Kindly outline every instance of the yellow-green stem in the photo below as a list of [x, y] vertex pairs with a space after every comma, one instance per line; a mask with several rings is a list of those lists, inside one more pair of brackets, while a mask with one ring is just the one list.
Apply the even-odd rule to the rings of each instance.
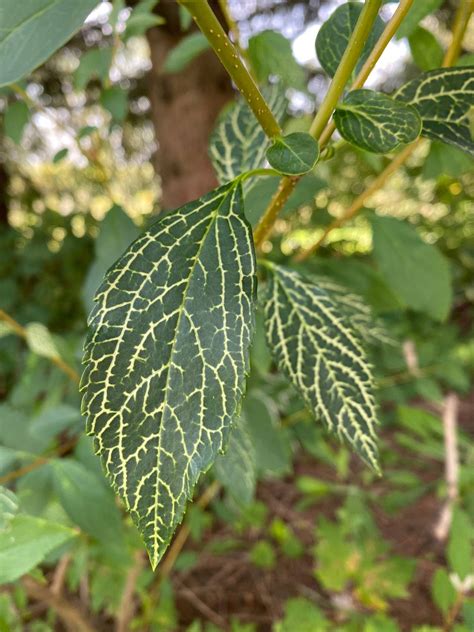
[[339, 100], [349, 80], [360, 57], [383, 0], [366, 0], [349, 42], [332, 81], [325, 97], [316, 115], [310, 128], [310, 132], [315, 139], [319, 139], [326, 125], [330, 119]]
[[206, 0], [178, 0], [179, 3], [188, 9], [200, 30], [206, 38], [242, 95], [246, 100], [260, 124], [269, 138], [273, 138], [281, 135], [281, 129], [278, 123], [253, 78], [242, 61], [237, 50], [228, 37]]
[[[325, 97], [311, 126], [310, 131], [314, 138], [318, 140], [332, 114], [337, 103], [356, 65], [379, 10], [382, 0], [367, 0], [361, 13], [338, 68]], [[270, 231], [280, 211], [296, 186], [299, 179], [286, 177], [281, 180], [279, 188], [269, 204], [254, 233], [255, 247], [259, 249]]]

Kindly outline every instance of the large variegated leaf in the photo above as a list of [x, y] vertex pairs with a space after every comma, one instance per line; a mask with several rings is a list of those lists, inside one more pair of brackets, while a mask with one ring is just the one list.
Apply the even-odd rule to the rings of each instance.
[[474, 156], [474, 146], [470, 126], [470, 112], [474, 105], [474, 66], [437, 69], [423, 74], [401, 87], [399, 91], [395, 94], [395, 98], [414, 106], [417, 110], [423, 122], [422, 136], [454, 145]]
[[268, 343], [277, 363], [300, 393], [315, 417], [322, 420], [329, 430], [350, 442], [365, 461], [378, 471], [375, 428], [377, 423], [374, 399], [372, 392], [372, 375], [362, 347], [347, 318], [327, 292], [296, 272], [273, 264], [270, 269], [265, 307], [265, 313]]
[[158, 563], [176, 527], [182, 518], [186, 503], [201, 472], [207, 469], [227, 443], [228, 435], [242, 395], [254, 318], [255, 260], [251, 231], [243, 216], [241, 184], [230, 183], [164, 217], [134, 242], [110, 270], [96, 296], [97, 303], [90, 316], [90, 330], [85, 348], [85, 369], [82, 381], [83, 409], [88, 418], [87, 431], [95, 436], [95, 447], [115, 488], [123, 498], [144, 538], [153, 567]]
[[422, 123], [417, 111], [414, 107], [402, 103], [382, 93], [365, 89], [350, 91], [334, 112], [334, 121], [342, 137], [349, 142], [368, 151], [378, 153], [385, 153], [395, 150], [399, 145], [412, 142], [421, 134]]
[[[209, 149], [210, 157], [220, 183], [228, 182], [247, 171], [262, 167], [265, 161], [265, 153], [268, 146], [268, 142], [265, 133], [247, 104], [243, 99], [240, 99], [224, 110], [211, 137]], [[281, 120], [286, 107], [286, 100], [276, 88], [263, 92], [268, 104], [277, 119]]]

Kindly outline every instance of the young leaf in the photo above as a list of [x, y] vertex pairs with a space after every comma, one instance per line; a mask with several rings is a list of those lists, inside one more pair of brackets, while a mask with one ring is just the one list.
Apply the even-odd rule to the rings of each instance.
[[36, 0], [32, 2], [13, 0], [2, 0], [0, 11], [1, 32], [0, 37], [0, 86], [14, 83], [32, 71], [41, 64], [67, 41], [82, 25], [88, 15], [98, 3], [98, 0], [54, 0]]
[[11, 521], [8, 528], [0, 533], [0, 583], [12, 582], [27, 573], [44, 560], [49, 553], [77, 535], [72, 529], [59, 524], [49, 522], [45, 520], [25, 515], [17, 515]]
[[[263, 166], [266, 150], [268, 143], [265, 133], [247, 104], [242, 98], [229, 107], [225, 108], [221, 115], [210, 139], [209, 152], [212, 163], [220, 183], [230, 182], [244, 172]], [[281, 120], [286, 108], [286, 102], [280, 91], [273, 89], [263, 91], [264, 97], [277, 120]]]
[[205, 36], [200, 32], [196, 32], [188, 35], [181, 40], [171, 51], [167, 57], [164, 64], [164, 71], [168, 73], [176, 73], [185, 69], [191, 61], [201, 53], [209, 48], [209, 43]]
[[442, 64], [444, 52], [442, 47], [434, 35], [429, 31], [421, 27], [417, 27], [414, 32], [410, 35], [408, 39], [413, 59], [417, 66], [424, 71], [428, 71], [440, 67]]
[[384, 94], [365, 89], [351, 91], [338, 106], [334, 115], [334, 121], [343, 138], [349, 142], [368, 151], [379, 153], [385, 153], [395, 150], [399, 145], [412, 142], [420, 135], [422, 126], [421, 120], [415, 108], [407, 106]]
[[[347, 2], [336, 9], [321, 27], [316, 38], [316, 53], [321, 65], [328, 75], [334, 76], [362, 10], [364, 4], [360, 2]], [[355, 69], [356, 73], [360, 70], [382, 32], [385, 25], [382, 19], [377, 17]]]
[[454, 145], [474, 156], [474, 144], [469, 125], [469, 113], [474, 101], [474, 67], [455, 67], [438, 69], [425, 73], [401, 87], [394, 97], [416, 108], [423, 122], [422, 136]]
[[349, 322], [331, 298], [329, 294], [296, 272], [277, 265], [271, 265], [265, 308], [268, 342], [276, 362], [302, 396], [309, 408], [317, 419], [321, 419], [330, 431], [349, 441], [364, 460], [378, 471], [375, 425], [377, 424], [371, 372], [358, 337], [351, 329]]
[[124, 499], [145, 540], [152, 564], [156, 566], [184, 512], [186, 503], [201, 472], [207, 469], [226, 445], [231, 425], [239, 406], [249, 362], [249, 346], [253, 328], [256, 278], [254, 249], [250, 229], [243, 216], [241, 183], [229, 183], [165, 216], [134, 242], [108, 273], [96, 297], [97, 303], [91, 315], [84, 360], [86, 366], [82, 380], [83, 410], [88, 417], [87, 431], [95, 436], [95, 447], [114, 486]]
[[104, 47], [102, 48], [94, 48], [82, 54], [79, 65], [75, 71], [73, 77], [73, 82], [75, 90], [80, 91], [85, 89], [90, 81], [94, 78], [99, 78], [104, 84], [108, 77], [110, 66], [112, 62], [113, 51], [112, 47]]
[[235, 424], [231, 431], [228, 447], [226, 453], [218, 456], [215, 462], [215, 469], [216, 477], [228, 491], [237, 502], [243, 505], [249, 504], [253, 499], [255, 493], [256, 481], [256, 468], [255, 455], [253, 445], [247, 429], [247, 422], [241, 417]]
[[30, 119], [30, 112], [28, 106], [22, 101], [16, 101], [8, 106], [4, 115], [4, 131], [5, 135], [12, 139], [16, 144], [20, 144], [22, 139], [24, 130]]
[[310, 171], [315, 165], [319, 156], [319, 146], [317, 142], [310, 134], [302, 132], [296, 132], [286, 136], [275, 138], [266, 153], [267, 159], [271, 166], [282, 174], [291, 175], [301, 175]]
[[406, 223], [392, 217], [384, 217], [374, 216], [372, 220], [374, 249], [374, 257], [385, 281], [406, 305], [417, 311], [423, 312], [440, 321], [444, 320], [449, 312], [452, 299], [451, 276], [448, 263], [435, 246], [424, 242], [413, 227]]

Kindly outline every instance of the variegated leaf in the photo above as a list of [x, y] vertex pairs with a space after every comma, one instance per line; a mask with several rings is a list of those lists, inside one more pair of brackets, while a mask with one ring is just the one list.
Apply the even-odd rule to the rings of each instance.
[[376, 436], [375, 429], [377, 423], [371, 370], [358, 337], [351, 327], [348, 319], [326, 291], [296, 272], [278, 265], [270, 265], [265, 311], [268, 343], [277, 363], [300, 393], [315, 417], [322, 420], [329, 430], [350, 442], [365, 461], [378, 471]]
[[383, 324], [374, 315], [370, 307], [364, 301], [361, 296], [352, 292], [345, 287], [335, 282], [327, 277], [311, 275], [311, 280], [321, 289], [327, 292], [338, 307], [340, 307], [350, 321], [352, 327], [362, 340], [368, 343], [378, 343], [383, 342], [387, 344], [394, 344], [393, 338], [391, 338]]
[[422, 127], [422, 121], [415, 108], [400, 102], [382, 93], [365, 89], [350, 91], [342, 102], [338, 105], [334, 114], [334, 121], [342, 137], [349, 142], [367, 151], [378, 153], [387, 153], [394, 150], [401, 144], [413, 142], [420, 135]]
[[231, 425], [240, 403], [249, 362], [248, 353], [253, 327], [256, 278], [254, 248], [250, 229], [243, 216], [241, 183], [229, 183], [165, 216], [134, 242], [110, 270], [96, 296], [97, 303], [90, 316], [90, 329], [85, 348], [85, 369], [82, 381], [83, 411], [88, 416], [87, 431], [95, 437], [95, 447], [115, 488], [123, 498], [145, 540], [153, 568], [159, 562], [176, 527], [182, 519], [186, 503], [201, 472], [206, 471], [226, 445]]
[[[248, 105], [243, 99], [240, 99], [223, 111], [211, 137], [209, 149], [210, 157], [220, 183], [229, 182], [245, 172], [254, 169], [262, 167], [265, 161], [265, 153], [269, 143], [263, 130]], [[277, 119], [281, 120], [286, 108], [286, 102], [280, 91], [274, 88], [263, 92], [268, 104]]]
[[474, 66], [436, 69], [423, 74], [401, 87], [395, 95], [397, 99], [414, 106], [417, 110], [423, 122], [422, 136], [454, 145], [474, 156], [474, 144], [470, 127], [470, 112], [474, 105]]

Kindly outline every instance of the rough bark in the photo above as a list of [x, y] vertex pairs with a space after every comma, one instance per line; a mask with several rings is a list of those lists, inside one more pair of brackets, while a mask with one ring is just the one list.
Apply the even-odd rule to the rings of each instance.
[[158, 145], [155, 167], [162, 180], [162, 204], [164, 208], [174, 208], [200, 196], [216, 185], [216, 180], [207, 154], [208, 140], [218, 114], [226, 102], [232, 98], [232, 88], [229, 78], [214, 54], [210, 51], [201, 54], [179, 73], [169, 74], [163, 73], [163, 64], [169, 52], [183, 37], [179, 24], [178, 11], [175, 3], [160, 3], [157, 8], [166, 20], [166, 25], [148, 31], [148, 38], [151, 50], [152, 68], [150, 72], [149, 85], [153, 119]]

